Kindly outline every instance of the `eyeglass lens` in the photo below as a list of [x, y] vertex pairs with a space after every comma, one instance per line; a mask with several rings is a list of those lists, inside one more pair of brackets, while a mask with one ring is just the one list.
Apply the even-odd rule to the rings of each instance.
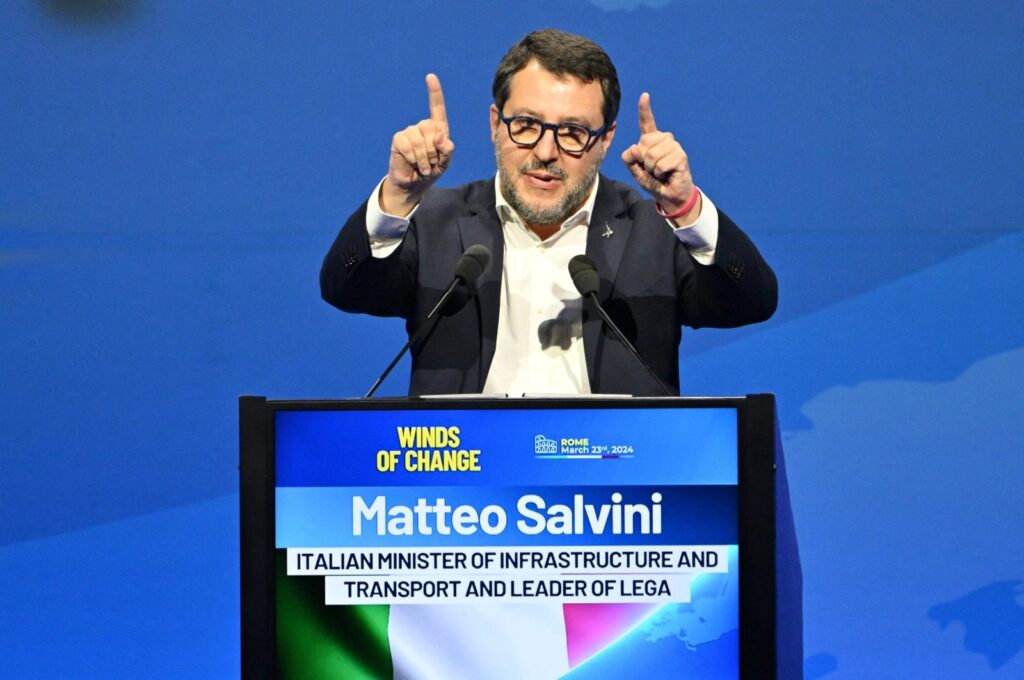
[[576, 124], [547, 125], [536, 119], [527, 117], [514, 117], [509, 122], [509, 132], [513, 142], [524, 145], [530, 145], [538, 142], [548, 127], [554, 128], [557, 144], [563, 151], [572, 152], [584, 151], [589, 141], [591, 133], [585, 128]]

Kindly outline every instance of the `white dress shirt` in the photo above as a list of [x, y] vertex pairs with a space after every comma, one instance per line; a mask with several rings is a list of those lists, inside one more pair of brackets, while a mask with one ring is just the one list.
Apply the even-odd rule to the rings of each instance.
[[[503, 197], [497, 177], [495, 181], [496, 207], [503, 234], [504, 243], [498, 324], [495, 352], [484, 386], [484, 393], [517, 396], [525, 394], [590, 394], [590, 388], [582, 337], [582, 300], [569, 275], [568, 264], [572, 257], [585, 253], [588, 229], [597, 193], [599, 177], [585, 204], [564, 222], [556, 233], [544, 241], [531, 231]], [[368, 201], [366, 224], [373, 257], [387, 258], [398, 246], [416, 210], [405, 218], [387, 214], [379, 208], [379, 183]], [[666, 224], [702, 265], [713, 263], [718, 231], [718, 213], [710, 199], [704, 194], [701, 214], [693, 224], [680, 228], [666, 220]]]

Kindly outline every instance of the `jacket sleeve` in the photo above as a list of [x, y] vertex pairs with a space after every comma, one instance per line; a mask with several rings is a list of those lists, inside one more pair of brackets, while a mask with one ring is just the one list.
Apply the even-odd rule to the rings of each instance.
[[687, 254], [690, 266], [686, 266], [687, 273], [680, 280], [679, 299], [681, 321], [692, 328], [707, 327], [729, 328], [764, 321], [772, 316], [777, 307], [778, 289], [776, 276], [752, 242], [725, 213], [719, 211], [719, 231], [714, 263], [702, 265]]
[[320, 272], [320, 286], [323, 299], [343, 311], [408, 318], [412, 314], [416, 293], [416, 238], [414, 226], [410, 226], [400, 246], [386, 258], [376, 258], [372, 255], [366, 228], [366, 202], [345, 223], [326, 256]]

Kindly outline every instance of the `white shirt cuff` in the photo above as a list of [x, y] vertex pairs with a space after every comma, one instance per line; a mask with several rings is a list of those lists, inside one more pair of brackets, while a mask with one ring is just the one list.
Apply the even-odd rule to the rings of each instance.
[[381, 259], [385, 258], [392, 254], [399, 246], [403, 237], [418, 206], [406, 217], [391, 215], [382, 211], [379, 202], [379, 195], [384, 179], [383, 177], [373, 191], [367, 202], [366, 219], [366, 228], [372, 256]]
[[716, 250], [719, 226], [718, 211], [714, 204], [708, 196], [702, 192], [701, 214], [693, 224], [683, 227], [677, 227], [672, 221], [667, 220], [675, 235], [686, 247], [693, 258], [703, 265], [713, 265]]

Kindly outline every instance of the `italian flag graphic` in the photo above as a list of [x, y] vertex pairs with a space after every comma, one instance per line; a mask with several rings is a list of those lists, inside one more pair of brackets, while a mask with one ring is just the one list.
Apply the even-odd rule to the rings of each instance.
[[529, 604], [476, 603], [470, 604], [325, 606], [323, 578], [285, 578], [286, 563], [283, 551], [278, 556], [278, 585], [277, 604], [279, 677], [296, 678], [455, 680], [460, 678], [517, 679], [558, 678], [570, 672], [640, 623], [658, 608], [658, 604], [563, 604], [544, 602]]

